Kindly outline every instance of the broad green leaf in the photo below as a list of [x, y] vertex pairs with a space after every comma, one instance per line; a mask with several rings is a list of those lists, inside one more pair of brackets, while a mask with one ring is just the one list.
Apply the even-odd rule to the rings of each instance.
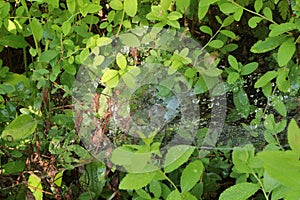
[[76, 1], [72, 0], [66, 0], [67, 6], [68, 7], [68, 11], [72, 14], [74, 14], [76, 11]]
[[201, 161], [199, 159], [188, 164], [184, 170], [183, 170], [180, 181], [181, 191], [183, 192], [187, 192], [191, 190], [196, 184], [199, 181], [204, 169], [204, 167]]
[[277, 99], [277, 100], [273, 102], [275, 104], [273, 105], [277, 112], [281, 115], [285, 117], [287, 116], [287, 110], [285, 105], [281, 100]]
[[238, 92], [237, 93], [233, 93], [233, 98], [234, 104], [238, 112], [242, 117], [247, 118], [250, 113], [250, 106], [248, 97], [246, 93], [243, 89], [244, 88], [240, 88]]
[[8, 125], [7, 125], [2, 133], [1, 137], [6, 140], [13, 140], [15, 141], [20, 140], [32, 134], [35, 130], [37, 126], [37, 121], [34, 120], [31, 116], [32, 115], [21, 115], [16, 118]]
[[161, 6], [166, 10], [168, 10], [171, 5], [172, 1], [173, 0], [161, 0], [160, 3]]
[[211, 37], [213, 34], [212, 29], [208, 26], [204, 26], [206, 25], [200, 27], [200, 31], [203, 31], [201, 32], [206, 33], [210, 35]]
[[283, 68], [279, 68], [278, 71], [278, 75], [276, 79], [276, 84], [279, 90], [283, 92], [287, 92], [289, 91], [291, 87], [290, 85], [290, 81], [288, 71], [287, 71]]
[[[264, 165], [265, 169], [271, 177], [278, 181], [281, 184], [290, 188], [299, 189], [300, 187], [300, 174], [299, 167], [300, 169], [299, 153], [298, 153], [294, 151], [264, 151], [258, 153], [258, 156], [264, 161]], [[297, 150], [299, 147], [298, 145]], [[284, 168], [284, 173], [283, 171]]]
[[235, 39], [236, 38], [236, 34], [234, 32], [227, 30], [221, 30], [220, 32], [224, 35], [230, 38]]
[[30, 23], [30, 26], [34, 37], [39, 41], [42, 39], [43, 35], [43, 28], [41, 23], [40, 23], [38, 19], [34, 18], [33, 18]]
[[15, 35], [17, 32], [16, 26], [14, 22], [10, 20], [8, 20], [7, 30], [11, 33]]
[[296, 50], [296, 46], [294, 42], [294, 38], [289, 38], [280, 45], [278, 52], [278, 58], [277, 58], [279, 66], [283, 66], [287, 64], [292, 58]]
[[269, 37], [267, 38], [263, 41], [260, 40], [251, 47], [250, 51], [254, 53], [264, 53], [272, 50], [276, 48], [280, 45], [286, 40], [288, 36], [284, 35], [279, 35], [281, 36]]
[[300, 130], [295, 120], [293, 118], [289, 124], [288, 129], [288, 142], [292, 150], [296, 152], [299, 156], [300, 154]]
[[242, 67], [241, 71], [241, 75], [248, 75], [255, 71], [257, 69], [258, 65], [258, 63], [256, 62], [252, 62], [250, 63], [249, 63]]
[[123, 10], [123, 3], [119, 0], [112, 0], [110, 3], [111, 8], [115, 10]]
[[264, 187], [266, 191], [266, 192], [270, 192], [280, 185], [276, 180], [269, 175], [267, 171], [264, 171], [264, 175], [262, 176], [264, 176], [263, 181]]
[[223, 47], [224, 43], [223, 41], [219, 40], [213, 40], [207, 45], [213, 48], [218, 49], [222, 47]]
[[235, 57], [231, 55], [228, 56], [228, 61], [231, 67], [236, 70], [238, 71], [239, 69], [238, 63]]
[[46, 62], [48, 63], [53, 59], [59, 54], [59, 52], [55, 50], [46, 50], [48, 51], [44, 51], [39, 58], [39, 61], [42, 62]]
[[248, 24], [250, 28], [255, 28], [258, 24], [259, 23], [263, 20], [263, 18], [256, 16], [251, 17], [248, 21]]
[[146, 199], [151, 200], [152, 199], [150, 194], [146, 192], [146, 191], [142, 189], [138, 189], [137, 191], [136, 189], [136, 193], [139, 194], [137, 195], [143, 199]]
[[173, 12], [169, 13], [170, 14], [166, 17], [170, 20], [177, 20], [181, 18], [182, 18], [182, 14], [181, 13], [176, 11], [171, 11]]
[[[233, 16], [235, 21], [240, 21], [241, 18], [244, 10], [243, 8], [237, 8], [236, 11], [235, 11]], [[225, 23], [225, 20], [224, 21]]]
[[208, 11], [210, 5], [209, 4], [207, 5], [206, 6], [205, 1], [199, 1], [198, 8], [198, 19], [201, 20], [206, 16], [206, 14]]
[[175, 0], [176, 4], [176, 10], [182, 12], [182, 13], [186, 12], [190, 5], [191, 1], [192, 0], [184, 0], [186, 1], [179, 0]]
[[204, 79], [201, 75], [198, 80], [194, 86], [194, 93], [196, 94], [200, 94], [205, 92], [209, 89], [208, 88]]
[[276, 71], [269, 71], [267, 72], [257, 80], [254, 86], [256, 88], [262, 87], [269, 83], [270, 83], [271, 80], [275, 78], [278, 74]]
[[132, 89], [136, 87], [135, 79], [131, 73], [128, 72], [124, 74], [123, 73], [122, 78], [127, 87], [131, 88]]
[[119, 187], [119, 189], [126, 190], [136, 190], [141, 188], [149, 184], [153, 179], [157, 172], [155, 170], [154, 172], [140, 173], [127, 173], [125, 177], [121, 180]]
[[161, 183], [159, 181], [155, 180], [154, 180], [150, 183], [149, 188], [150, 192], [153, 193], [156, 198], [159, 198], [161, 196], [162, 190]]
[[240, 77], [239, 73], [235, 72], [230, 72], [227, 78], [227, 83], [230, 84], [234, 84]]
[[219, 200], [245, 200], [252, 196], [253, 195], [258, 191], [260, 187], [257, 184], [245, 182], [246, 183], [240, 183], [230, 187], [220, 194]]
[[19, 35], [12, 35], [4, 34], [0, 32], [0, 45], [3, 46], [8, 46], [14, 48], [24, 48], [28, 45], [26, 41], [23, 36]]
[[167, 200], [182, 200], [181, 196], [178, 190], [174, 190], [170, 193], [169, 194], [167, 198]]
[[254, 154], [254, 148], [252, 145], [248, 145], [244, 147], [235, 147], [232, 154], [232, 159], [234, 166], [234, 170], [239, 172], [240, 173], [249, 173], [251, 172], [251, 168], [249, 166], [249, 160]]
[[286, 32], [291, 31], [295, 29], [297, 29], [297, 27], [295, 23], [285, 22], [287, 23], [283, 23], [278, 25], [274, 25], [270, 26], [271, 32], [270, 30], [269, 36], [272, 37], [280, 35]]
[[42, 200], [43, 198], [43, 189], [41, 179], [36, 175], [32, 173], [29, 177], [28, 180], [28, 187], [31, 191], [32, 192], [34, 197], [35, 197], [35, 200]]
[[120, 53], [118, 53], [116, 57], [116, 62], [120, 69], [124, 70], [127, 66], [127, 61], [125, 57], [125, 56]]
[[256, 12], [259, 13], [263, 6], [263, 0], [255, 0], [254, 7]]
[[189, 192], [185, 192], [181, 193], [181, 199], [184, 200], [197, 200], [197, 199], [194, 195]]
[[62, 25], [62, 29], [63, 33], [65, 36], [69, 34], [71, 29], [71, 23], [68, 21], [64, 21]]
[[104, 46], [110, 44], [111, 44], [112, 40], [111, 38], [105, 37], [100, 37], [99, 39], [98, 37], [96, 44], [97, 42], [97, 46]]
[[137, 0], [124, 0], [124, 9], [127, 15], [128, 15], [132, 17], [134, 17], [136, 15], [137, 11]]
[[266, 7], [263, 9], [263, 13], [268, 19], [272, 20], [273, 18], [272, 10], [268, 7]]
[[129, 47], [139, 47], [140, 45], [140, 41], [137, 36], [131, 33], [127, 33], [119, 35], [119, 37], [122, 43], [128, 46]]
[[234, 13], [238, 8], [237, 6], [232, 3], [226, 2], [219, 4], [219, 7], [221, 11], [222, 12], [227, 15], [231, 13]]
[[169, 149], [166, 155], [164, 163], [164, 169], [165, 173], [169, 173], [173, 171], [179, 167], [189, 159], [195, 148], [196, 147], [185, 145], [177, 145], [179, 146], [174, 146]]
[[104, 73], [101, 79], [102, 83], [103, 81], [104, 83], [117, 76], [119, 73], [117, 70], [107, 69]]
[[24, 171], [26, 165], [25, 163], [26, 161], [21, 159], [16, 161], [9, 160], [9, 162], [5, 164], [2, 164], [1, 169], [2, 167], [2, 173], [8, 175], [6, 174], [11, 174], [18, 173]]

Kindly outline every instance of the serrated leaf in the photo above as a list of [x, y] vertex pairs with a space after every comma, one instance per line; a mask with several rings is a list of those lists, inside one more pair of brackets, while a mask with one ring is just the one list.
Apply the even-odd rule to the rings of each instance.
[[164, 165], [164, 169], [165, 173], [169, 173], [173, 171], [179, 167], [184, 163], [186, 162], [193, 152], [195, 148], [196, 147], [185, 145], [177, 145], [179, 146], [174, 146], [169, 149], [166, 155]]
[[43, 198], [43, 189], [42, 185], [41, 180], [38, 176], [32, 173], [29, 177], [28, 180], [28, 187], [31, 191], [32, 192], [34, 197], [35, 197], [35, 200], [42, 200]]
[[30, 23], [30, 26], [33, 34], [35, 38], [39, 41], [42, 39], [43, 35], [43, 29], [42, 25], [39, 21], [38, 19], [34, 18], [33, 18]]
[[132, 17], [134, 17], [136, 15], [137, 11], [137, 0], [124, 0], [124, 10], [126, 13], [128, 15]]
[[119, 37], [122, 43], [128, 46], [129, 47], [139, 47], [140, 45], [140, 41], [137, 37], [137, 36], [131, 33], [124, 33], [126, 34], [121, 34]]
[[157, 172], [155, 170], [154, 172], [140, 173], [128, 173], [121, 181], [119, 187], [119, 189], [126, 190], [136, 190], [141, 188], [149, 184], [153, 179]]
[[30, 116], [32, 115], [21, 115], [16, 118], [8, 125], [7, 125], [2, 133], [1, 137], [6, 140], [13, 140], [15, 141], [20, 140], [32, 134], [35, 130], [37, 126], [37, 122]]
[[181, 191], [183, 192], [187, 192], [191, 190], [196, 184], [199, 181], [204, 169], [204, 167], [201, 161], [199, 159], [188, 164], [184, 170], [183, 170], [180, 181]]
[[252, 183], [248, 183], [247, 182], [243, 183], [240, 183], [230, 187], [220, 194], [219, 200], [233, 200], [231, 199], [238, 200], [245, 200], [247, 199], [256, 193], [260, 187], [256, 184]]
[[300, 130], [295, 120], [293, 118], [289, 124], [288, 129], [288, 142], [292, 150], [296, 152], [299, 156], [300, 154]]
[[248, 75], [255, 71], [257, 69], [258, 65], [258, 63], [256, 62], [252, 62], [250, 63], [249, 63], [242, 67], [241, 71], [241, 75]]
[[267, 72], [257, 80], [254, 86], [254, 88], [257, 88], [262, 87], [269, 83], [270, 83], [271, 80], [275, 78], [278, 74], [276, 71], [269, 71]]
[[245, 91], [244, 91], [241, 87], [237, 93], [233, 93], [233, 98], [234, 104], [237, 110], [242, 117], [247, 118], [250, 113], [250, 106], [248, 97]]
[[279, 66], [283, 66], [287, 64], [292, 58], [296, 50], [296, 46], [293, 38], [289, 38], [280, 45], [278, 52], [278, 62]]
[[231, 55], [228, 56], [228, 61], [231, 67], [236, 70], [238, 71], [239, 69], [238, 63], [235, 57]]
[[263, 41], [260, 40], [251, 47], [250, 51], [254, 53], [264, 53], [272, 50], [276, 48], [280, 45], [286, 40], [288, 36], [284, 35], [279, 35], [281, 36], [269, 37], [267, 38]]

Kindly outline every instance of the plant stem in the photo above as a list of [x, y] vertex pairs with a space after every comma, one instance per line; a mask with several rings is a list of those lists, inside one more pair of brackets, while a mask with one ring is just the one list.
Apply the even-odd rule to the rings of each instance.
[[264, 195], [266, 200], [268, 200], [269, 199], [264, 187], [262, 182], [261, 181], [256, 175], [253, 170], [252, 173], [252, 174], [258, 182], [261, 187], [261, 189]]

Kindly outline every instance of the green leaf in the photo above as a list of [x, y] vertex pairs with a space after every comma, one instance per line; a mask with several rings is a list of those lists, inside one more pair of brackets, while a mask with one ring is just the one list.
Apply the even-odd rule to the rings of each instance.
[[42, 200], [43, 198], [43, 189], [42, 185], [41, 180], [38, 176], [32, 173], [29, 177], [28, 180], [28, 187], [31, 191], [32, 192], [34, 197], [35, 197], [35, 200]]
[[152, 199], [150, 194], [148, 194], [145, 190], [141, 189], [137, 189], [139, 190], [136, 190], [136, 192], [138, 195], [139, 196], [144, 200], [144, 199], [151, 200]]
[[286, 22], [288, 23], [283, 23], [278, 25], [274, 25], [270, 26], [271, 32], [270, 30], [269, 36], [272, 37], [280, 35], [284, 33], [292, 30], [297, 29], [297, 27], [295, 23], [294, 23]]
[[132, 88], [130, 89], [134, 89], [136, 86], [135, 80], [132, 74], [128, 72], [124, 74], [123, 73], [122, 78], [127, 87]]
[[46, 50], [48, 51], [44, 51], [41, 55], [39, 59], [40, 62], [46, 62], [48, 63], [53, 59], [59, 54], [59, 52], [55, 50]]
[[25, 168], [26, 164], [24, 163], [27, 161], [20, 159], [22, 160], [17, 160], [15, 161], [9, 160], [9, 162], [5, 164], [2, 165], [2, 173], [5, 174], [12, 174], [22, 172]]
[[58, 171], [60, 172], [57, 172], [54, 178], [54, 183], [59, 187], [61, 187], [63, 174], [63, 171]]
[[223, 41], [219, 40], [213, 40], [207, 45], [213, 48], [218, 49], [222, 47], [223, 47], [224, 43]]
[[239, 73], [235, 72], [230, 72], [227, 78], [227, 83], [230, 84], [234, 84], [240, 77]]
[[96, 44], [97, 42], [97, 46], [104, 46], [110, 44], [111, 44], [112, 40], [111, 38], [105, 37], [100, 37], [99, 39], [98, 37]]
[[[234, 15], [234, 20], [236, 21], [240, 21], [241, 18], [244, 10], [243, 8], [237, 8], [236, 11], [235, 10], [233, 17]], [[225, 23], [225, 20], [224, 21]]]
[[236, 70], [238, 71], [239, 69], [238, 63], [235, 57], [231, 55], [228, 56], [228, 61], [231, 67]]
[[137, 0], [124, 0], [124, 9], [127, 15], [128, 15], [132, 17], [134, 17], [136, 15], [137, 11]]
[[166, 10], [168, 10], [171, 5], [172, 1], [173, 0], [161, 0], [160, 3], [161, 6]]
[[195, 148], [196, 147], [185, 145], [177, 145], [179, 146], [174, 146], [169, 149], [166, 155], [164, 165], [164, 169], [165, 173], [169, 173], [173, 171], [179, 167], [184, 163], [186, 162], [193, 152]]
[[240, 88], [238, 92], [237, 93], [233, 93], [233, 96], [234, 104], [237, 110], [241, 116], [245, 118], [246, 119], [250, 113], [250, 106], [248, 97], [246, 93], [243, 89], [244, 88]]
[[250, 51], [254, 53], [264, 53], [272, 50], [276, 48], [280, 45], [286, 40], [288, 36], [283, 35], [279, 35], [281, 36], [269, 37], [267, 38], [263, 41], [260, 40], [251, 47]]
[[279, 114], [285, 117], [287, 116], [287, 112], [285, 104], [280, 100], [278, 98], [277, 100], [272, 103], [274, 103], [274, 107]]
[[235, 39], [236, 38], [236, 34], [234, 32], [227, 30], [221, 30], [220, 32], [224, 35], [230, 38]]
[[71, 29], [71, 23], [68, 21], [64, 21], [62, 25], [62, 29], [63, 33], [65, 36], [69, 34]]
[[155, 172], [139, 173], [128, 173], [121, 181], [119, 187], [119, 189], [128, 190], [136, 190], [141, 188], [149, 184], [153, 179], [157, 172], [158, 171], [153, 171]]
[[254, 86], [256, 88], [262, 87], [269, 83], [270, 83], [271, 80], [275, 78], [278, 74], [276, 71], [269, 71], [267, 72], [257, 80]]
[[268, 7], [266, 7], [263, 9], [263, 13], [268, 19], [272, 20], [273, 18], [272, 14], [272, 10]]
[[224, 3], [219, 4], [219, 7], [221, 11], [222, 12], [227, 15], [231, 13], [234, 13], [238, 8], [237, 6], [232, 3], [226, 2]]
[[[299, 153], [294, 151], [262, 151], [264, 152], [260, 152], [257, 154], [264, 162], [264, 167], [270, 176], [276, 180], [281, 184], [290, 188], [291, 189], [299, 189], [300, 187], [300, 174], [299, 167], [300, 169]], [[296, 147], [298, 149], [299, 147], [300, 146]], [[296, 138], [292, 138], [290, 139], [294, 139]]]
[[287, 64], [290, 61], [294, 54], [296, 50], [296, 46], [294, 42], [294, 38], [290, 38], [283, 42], [279, 48], [278, 53], [278, 62], [279, 66], [283, 66]]
[[8, 20], [7, 30], [11, 33], [15, 35], [17, 32], [16, 26], [14, 22], [10, 20]]
[[219, 200], [233, 200], [231, 199], [238, 200], [245, 200], [252, 196], [253, 195], [258, 191], [260, 187], [256, 184], [252, 183], [246, 183], [248, 182], [243, 183], [240, 183], [230, 187], [220, 194]]
[[124, 70], [127, 66], [127, 61], [125, 57], [125, 56], [120, 53], [118, 53], [116, 57], [116, 61], [118, 66], [119, 66], [120, 69]]
[[250, 28], [255, 28], [258, 24], [259, 23], [261, 22], [263, 18], [255, 16], [251, 17], [248, 21], [248, 24]]
[[255, 0], [254, 7], [256, 12], [259, 13], [263, 6], [263, 0]]
[[249, 63], [242, 67], [241, 71], [241, 75], [248, 75], [255, 71], [257, 69], [258, 65], [258, 63], [256, 62], [252, 62], [250, 63]]
[[40, 23], [38, 19], [34, 18], [33, 18], [30, 23], [30, 26], [34, 37], [39, 41], [42, 39], [43, 35], [43, 28], [41, 23]]
[[76, 11], [76, 1], [72, 0], [66, 0], [67, 6], [68, 7], [68, 11], [72, 14], [74, 14]]
[[201, 20], [205, 17], [207, 12], [208, 12], [209, 6], [210, 5], [202, 5], [203, 3], [203, 1], [199, 1], [198, 10], [198, 19]]
[[170, 193], [169, 194], [167, 198], [167, 200], [182, 200], [181, 196], [178, 190], [174, 190]]
[[150, 192], [153, 193], [156, 198], [159, 198], [161, 196], [162, 190], [161, 183], [158, 181], [154, 180], [150, 183], [149, 188]]
[[200, 94], [205, 92], [209, 89], [208, 88], [204, 79], [201, 75], [196, 83], [195, 82], [194, 89], [194, 93], [196, 94]]
[[117, 86], [117, 85], [119, 81], [119, 72], [117, 70], [107, 69], [104, 73], [101, 79], [101, 80], [104, 84], [105, 82], [107, 86], [112, 88]]
[[183, 192], [187, 192], [191, 190], [196, 184], [199, 181], [204, 169], [204, 167], [201, 161], [199, 159], [188, 164], [184, 170], [183, 170], [180, 181], [181, 191]]
[[203, 31], [201, 32], [206, 33], [210, 35], [211, 37], [213, 34], [212, 29], [208, 26], [204, 26], [206, 25], [200, 27], [200, 31]]
[[35, 130], [37, 126], [37, 122], [30, 116], [32, 115], [21, 115], [16, 118], [8, 125], [7, 125], [5, 129], [2, 133], [1, 137], [6, 140], [13, 140], [15, 141], [20, 140], [32, 134]]
[[140, 45], [140, 41], [137, 37], [137, 36], [131, 33], [124, 33], [126, 34], [121, 34], [119, 37], [122, 43], [128, 46], [129, 47], [139, 47]]
[[169, 13], [170, 14], [166, 17], [170, 20], [177, 20], [181, 18], [182, 18], [182, 14], [181, 13], [176, 11], [171, 11], [173, 12]]
[[123, 3], [119, 0], [112, 0], [110, 3], [111, 8], [115, 10], [123, 10]]
[[293, 118], [289, 124], [288, 129], [288, 142], [292, 150], [296, 152], [299, 156], [300, 154], [300, 130], [295, 120]]
[[7, 46], [15, 48], [25, 48], [27, 45], [27, 43], [25, 39], [24, 40], [24, 36], [18, 35], [10, 35], [4, 34], [0, 32], [0, 45], [3, 46]]

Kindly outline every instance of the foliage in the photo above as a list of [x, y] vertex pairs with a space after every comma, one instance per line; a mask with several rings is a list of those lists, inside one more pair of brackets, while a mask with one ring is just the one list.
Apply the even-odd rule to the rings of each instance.
[[[300, 77], [299, 58], [300, 5], [298, 1], [272, 0], [184, 0], [103, 0], [30, 0], [8, 1], [0, 0], [0, 171], [0, 199], [148, 199], [238, 199], [296, 199], [300, 198], [299, 162], [300, 144], [299, 115], [299, 99]], [[157, 99], [171, 99], [170, 87], [180, 90], [180, 85], [174, 77], [178, 74], [185, 78], [184, 86], [192, 88], [200, 103], [206, 110], [198, 121], [211, 121], [210, 113], [214, 102], [202, 103], [203, 99], [225, 95], [228, 103], [226, 121], [222, 135], [226, 130], [227, 124], [234, 125], [235, 131], [228, 133], [234, 136], [240, 132], [246, 133], [249, 137], [245, 145], [233, 147], [233, 141], [228, 139], [228, 143], [210, 149], [210, 138], [203, 139], [206, 133], [214, 132], [205, 125], [196, 130], [194, 145], [175, 145], [161, 152], [165, 144], [174, 134], [177, 124], [177, 117], [168, 117], [169, 123], [162, 137], [159, 130], [140, 132], [138, 141], [127, 135], [125, 130], [117, 130], [109, 125], [113, 91], [119, 85], [132, 90], [137, 87], [137, 77], [148, 69], [141, 65], [154, 64], [164, 68], [169, 78], [164, 83], [165, 88], [155, 86], [153, 90], [158, 91]], [[89, 112], [77, 112], [72, 101], [75, 91], [85, 89], [75, 84], [81, 66], [87, 66], [93, 76], [100, 79], [92, 107], [88, 105]], [[169, 30], [157, 44], [162, 49], [146, 48], [138, 32], [132, 31], [150, 26], [159, 33], [164, 27]], [[86, 149], [88, 142], [93, 147], [98, 145], [100, 134], [118, 146], [110, 151], [105, 163], [96, 159], [95, 153]], [[174, 37], [177, 30], [182, 38], [188, 36], [194, 38], [202, 45], [202, 49], [196, 52], [177, 41], [180, 48], [167, 51], [164, 46], [172, 46], [168, 39]], [[149, 86], [133, 95], [136, 99], [131, 101], [131, 109], [137, 111], [142, 110], [141, 103], [148, 101], [145, 90], [150, 91]], [[129, 49], [115, 54], [104, 54], [100, 48], [111, 48], [116, 40]], [[97, 125], [96, 129], [80, 132], [82, 122]], [[179, 130], [182, 138], [189, 139], [183, 128]], [[204, 60], [200, 63], [194, 62], [199, 56]], [[112, 60], [113, 65], [106, 65], [107, 60]], [[87, 91], [82, 91], [83, 99]], [[105, 66], [102, 72], [99, 66]], [[148, 123], [141, 120], [136, 123]], [[250, 142], [259, 140], [258, 144]], [[127, 94], [121, 94], [125, 99]]]

